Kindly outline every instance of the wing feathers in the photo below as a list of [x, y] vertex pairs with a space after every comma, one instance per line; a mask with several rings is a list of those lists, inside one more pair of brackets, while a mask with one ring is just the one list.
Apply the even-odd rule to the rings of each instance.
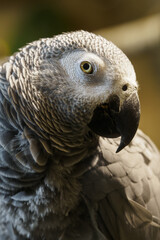
[[157, 240], [160, 239], [160, 161], [160, 154], [154, 145], [145, 134], [138, 130], [137, 134], [129, 146], [127, 146], [124, 150], [117, 154], [115, 152], [119, 139], [108, 139], [100, 138], [100, 150], [97, 164], [91, 170], [84, 174], [82, 182], [83, 184], [83, 190], [90, 200], [97, 202], [98, 207], [96, 211], [98, 224], [102, 232], [109, 232], [113, 239], [120, 240], [149, 240], [153, 239]]

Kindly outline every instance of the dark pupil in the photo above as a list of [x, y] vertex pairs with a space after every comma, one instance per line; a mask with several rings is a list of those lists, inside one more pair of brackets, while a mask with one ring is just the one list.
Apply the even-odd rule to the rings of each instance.
[[88, 70], [89, 68], [89, 64], [87, 63], [86, 62], [83, 66], [84, 70]]

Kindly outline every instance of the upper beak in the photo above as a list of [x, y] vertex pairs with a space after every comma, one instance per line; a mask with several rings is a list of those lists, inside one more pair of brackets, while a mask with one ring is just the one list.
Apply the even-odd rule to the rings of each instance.
[[118, 152], [121, 150], [130, 143], [134, 136], [138, 128], [140, 117], [140, 105], [138, 95], [137, 93], [134, 93], [126, 99], [123, 103], [123, 104], [119, 113], [115, 114], [113, 112], [113, 116], [115, 119], [116, 127], [121, 136], [121, 141], [119, 146], [116, 152]]
[[93, 114], [92, 120], [91, 121], [88, 126], [97, 134], [104, 137], [116, 137], [121, 136], [121, 139], [120, 144], [116, 152], [118, 152], [121, 150], [130, 143], [134, 136], [137, 130], [139, 124], [140, 116], [140, 105], [138, 95], [135, 91], [134, 93], [127, 98], [123, 103], [121, 107], [120, 106], [120, 101], [118, 96], [117, 95], [111, 96], [108, 103], [107, 104], [103, 104], [96, 108]]

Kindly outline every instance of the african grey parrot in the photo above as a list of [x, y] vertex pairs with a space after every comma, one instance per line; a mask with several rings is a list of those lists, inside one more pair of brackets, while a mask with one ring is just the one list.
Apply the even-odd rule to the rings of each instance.
[[0, 221], [0, 240], [138, 240], [160, 240], [160, 153], [148, 137], [138, 129], [140, 114], [140, 106], [137, 92], [138, 88], [134, 68], [124, 53], [113, 44], [100, 36], [83, 31], [76, 31], [36, 41], [21, 49], [0, 67]]

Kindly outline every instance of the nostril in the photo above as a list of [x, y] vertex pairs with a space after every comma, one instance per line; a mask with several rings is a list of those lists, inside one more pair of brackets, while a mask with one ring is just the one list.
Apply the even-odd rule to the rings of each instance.
[[125, 91], [128, 89], [128, 85], [126, 83], [124, 86], [123, 84], [122, 90]]

